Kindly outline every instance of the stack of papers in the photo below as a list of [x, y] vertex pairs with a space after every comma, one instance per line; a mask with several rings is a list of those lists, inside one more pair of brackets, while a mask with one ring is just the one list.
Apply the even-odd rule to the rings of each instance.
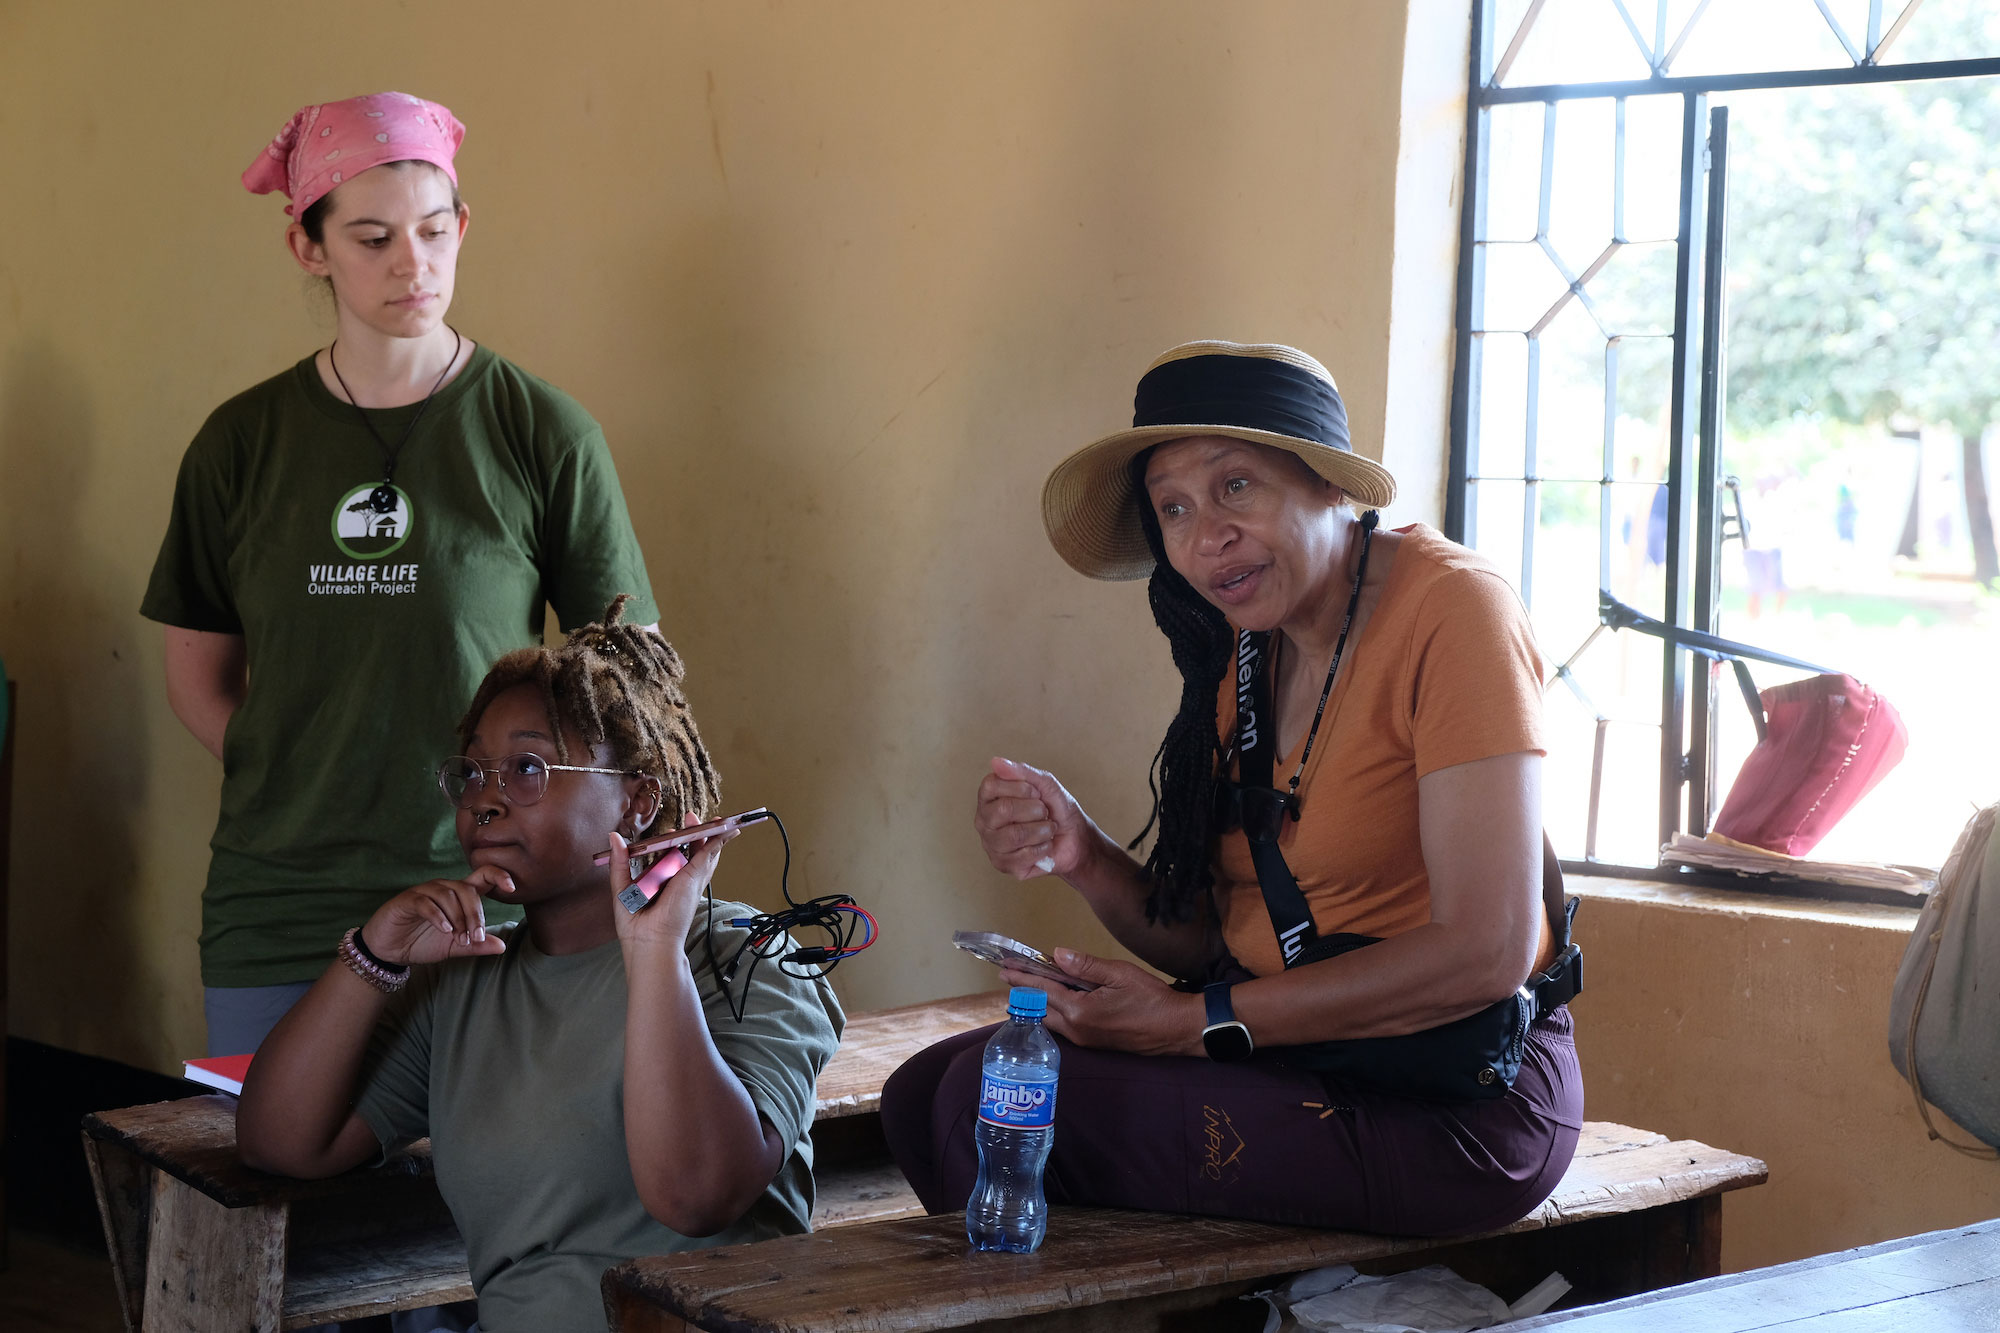
[[1797, 878], [1905, 892], [1915, 897], [1929, 892], [1935, 885], [1937, 871], [1925, 868], [1864, 862], [1832, 862], [1793, 857], [1740, 842], [1712, 833], [1703, 838], [1677, 832], [1661, 850], [1662, 864], [1691, 866], [1748, 875], [1778, 874]]

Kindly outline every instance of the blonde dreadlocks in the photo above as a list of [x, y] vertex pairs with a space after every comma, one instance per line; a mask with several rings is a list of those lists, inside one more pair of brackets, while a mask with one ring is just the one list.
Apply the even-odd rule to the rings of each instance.
[[705, 820], [718, 808], [719, 778], [698, 733], [683, 688], [685, 668], [675, 649], [656, 633], [621, 622], [630, 594], [619, 594], [599, 621], [573, 631], [561, 648], [534, 647], [515, 650], [500, 658], [486, 675], [458, 727], [462, 748], [494, 696], [523, 683], [537, 686], [554, 727], [559, 762], [572, 762], [563, 735], [572, 732], [590, 745], [608, 745], [615, 766], [654, 776], [662, 786], [662, 828], [678, 827], [688, 815]]

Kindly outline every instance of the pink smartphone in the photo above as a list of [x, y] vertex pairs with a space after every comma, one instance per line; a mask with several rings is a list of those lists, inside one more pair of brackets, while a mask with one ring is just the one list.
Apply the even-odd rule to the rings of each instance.
[[[674, 848], [746, 826], [771, 817], [767, 808], [758, 808], [675, 830], [670, 833], [632, 843], [628, 847], [628, 855], [634, 859], [656, 856]], [[609, 849], [595, 854], [593, 865], [605, 866], [610, 863], [611, 853]]]

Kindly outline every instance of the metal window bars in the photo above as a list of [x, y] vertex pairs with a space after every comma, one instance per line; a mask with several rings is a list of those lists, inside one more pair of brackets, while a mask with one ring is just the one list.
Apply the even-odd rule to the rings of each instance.
[[[1646, 35], [1627, 0], [1606, 0], [1632, 39], [1655, 80], [1667, 79], [1689, 40], [1710, 10], [1712, 0], [1700, 0], [1681, 24], [1669, 45], [1669, 4], [1655, 0], [1651, 38]], [[1877, 66], [1923, 5], [1924, 0], [1909, 0], [1884, 31], [1884, 8], [1882, 0], [1870, 0], [1864, 41], [1857, 44], [1826, 0], [1813, 0], [1824, 22], [1856, 68]], [[1547, 0], [1532, 0], [1500, 57], [1493, 62], [1482, 84], [1495, 90], [1503, 86], [1547, 7]]]
[[[1699, 25], [1723, 11], [1702, 0], [1676, 26], [1669, 24], [1669, 1], [1607, 0], [1576, 0], [1606, 5], [1645, 61], [1646, 78], [1507, 85], [1549, 7], [1548, 0], [1530, 0], [1511, 33], [1497, 33], [1498, 0], [1474, 0], [1466, 130], [1466, 193], [1461, 216], [1455, 350], [1444, 531], [1453, 540], [1480, 545], [1474, 495], [1481, 482], [1521, 486], [1519, 587], [1532, 609], [1540, 487], [1551, 482], [1595, 483], [1598, 493], [1599, 623], [1558, 675], [1596, 719], [1585, 870], [1657, 873], [1656, 867], [1616, 867], [1594, 862], [1606, 719], [1568, 669], [1604, 628], [1629, 628], [1662, 642], [1659, 843], [1684, 827], [1703, 832], [1716, 785], [1713, 670], [1706, 690], [1690, 690], [1687, 668], [1691, 654], [1731, 663], [1745, 688], [1743, 658], [1817, 670], [1808, 663], [1714, 637], [1719, 601], [1717, 548], [1731, 521], [1719, 504], [1728, 483], [1717, 475], [1724, 403], [1720, 349], [1726, 109], [1707, 106], [1710, 93], [2000, 75], [2000, 50], [1984, 57], [1883, 65], [1885, 55], [1906, 33], [1925, 0], [1895, 6], [1869, 0], [1864, 31], [1842, 24], [1832, 0], [1813, 0], [1817, 15], [1845, 53], [1845, 65], [1685, 75], [1674, 73]], [[1611, 596], [1612, 506], [1621, 361], [1635, 338], [1668, 338], [1672, 353], [1667, 405], [1665, 580], [1662, 615], [1652, 618]], [[1661, 332], [1628, 328], [1607, 315], [1590, 288], [1629, 245], [1627, 195], [1633, 172], [1658, 168], [1655, 162], [1629, 160], [1627, 99], [1659, 95], [1679, 99], [1681, 131], [1671, 323]], [[1508, 331], [1488, 326], [1489, 255], [1495, 109], [1534, 102], [1543, 106], [1533, 243], [1562, 284], [1546, 306]], [[1542, 339], [1572, 302], [1584, 310], [1605, 340], [1601, 467], [1595, 478], [1542, 475]], [[1614, 105], [1610, 242], [1579, 270], [1551, 238], [1559, 105], [1583, 99], [1609, 99]], [[1526, 338], [1519, 473], [1482, 471], [1480, 441], [1487, 339], [1499, 332]]]

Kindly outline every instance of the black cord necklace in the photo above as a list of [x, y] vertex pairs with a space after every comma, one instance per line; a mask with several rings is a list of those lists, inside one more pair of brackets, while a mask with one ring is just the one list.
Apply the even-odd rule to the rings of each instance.
[[[1305, 767], [1321, 724], [1358, 606], [1366, 573], [1372, 536], [1378, 521], [1378, 511], [1367, 510], [1358, 522], [1361, 529], [1361, 546], [1351, 593], [1333, 655], [1299, 762], [1289, 782], [1288, 793], [1294, 803], [1292, 807], [1296, 819], [1296, 800]], [[1276, 654], [1274, 650], [1272, 668], [1275, 698]], [[1274, 726], [1276, 709], [1272, 709]]]
[[365, 503], [371, 511], [383, 514], [392, 513], [397, 508], [397, 497], [393, 482], [394, 469], [401, 451], [408, 443], [434, 396], [457, 361], [463, 342], [462, 335], [454, 328], [454, 352], [420, 405], [397, 445], [391, 447], [346, 384], [338, 369], [334, 354], [338, 339], [328, 347], [329, 365], [337, 382], [382, 450], [385, 468], [383, 482], [371, 491]]

